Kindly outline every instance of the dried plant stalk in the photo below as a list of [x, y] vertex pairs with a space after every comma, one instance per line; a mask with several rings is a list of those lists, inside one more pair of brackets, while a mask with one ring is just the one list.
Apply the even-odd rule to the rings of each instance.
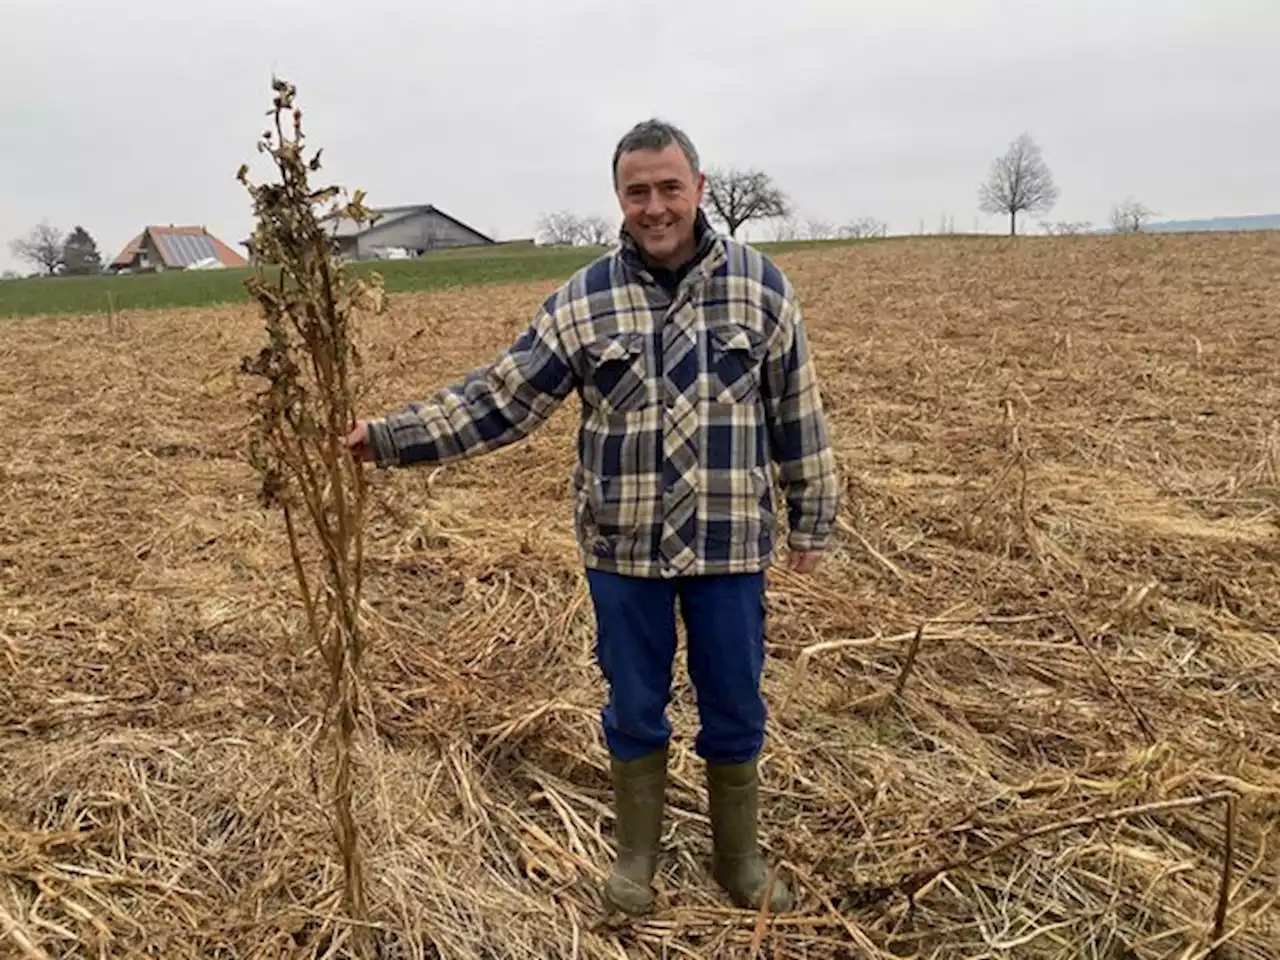
[[322, 655], [329, 675], [326, 709], [319, 736], [328, 736], [334, 753], [333, 826], [344, 869], [344, 910], [354, 922], [353, 941], [362, 940], [367, 916], [357, 830], [351, 807], [353, 769], [352, 744], [360, 708], [359, 685], [363, 640], [359, 619], [363, 565], [362, 531], [366, 496], [360, 465], [348, 453], [344, 438], [353, 426], [361, 390], [354, 322], [361, 310], [380, 311], [384, 298], [379, 276], [368, 282], [349, 276], [334, 258], [326, 224], [341, 216], [363, 223], [372, 220], [359, 190], [348, 203], [339, 187], [311, 188], [307, 176], [320, 169], [320, 153], [304, 158], [302, 118], [293, 84], [274, 79], [273, 127], [265, 131], [257, 147], [274, 161], [280, 182], [250, 185], [246, 165], [237, 174], [252, 196], [257, 223], [252, 239], [260, 266], [247, 284], [264, 317], [268, 344], [255, 356], [244, 359], [242, 370], [264, 382], [254, 397], [258, 425], [249, 456], [262, 479], [261, 498], [264, 505], [282, 509], [295, 574], [310, 638]]

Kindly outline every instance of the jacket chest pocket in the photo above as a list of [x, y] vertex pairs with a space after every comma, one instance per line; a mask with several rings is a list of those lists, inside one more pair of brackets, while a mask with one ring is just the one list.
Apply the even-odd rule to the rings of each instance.
[[714, 402], [728, 404], [754, 403], [760, 399], [766, 343], [762, 334], [748, 327], [734, 325], [714, 328], [709, 331], [707, 360], [709, 399]]
[[607, 413], [626, 413], [640, 410], [649, 405], [651, 387], [647, 361], [645, 337], [639, 333], [623, 333], [593, 341], [585, 346], [588, 362], [586, 389], [588, 402]]

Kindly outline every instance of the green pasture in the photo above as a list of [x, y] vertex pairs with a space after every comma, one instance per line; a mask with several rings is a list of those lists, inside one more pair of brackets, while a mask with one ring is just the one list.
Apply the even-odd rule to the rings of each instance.
[[[247, 269], [207, 271], [172, 271], [139, 275], [35, 278], [0, 281], [0, 317], [44, 315], [103, 314], [115, 311], [206, 306], [247, 301], [248, 297], [244, 284], [251, 271]], [[389, 293], [512, 282], [560, 281], [602, 253], [601, 247], [541, 247], [528, 243], [437, 251], [413, 260], [363, 262], [353, 265], [356, 273], [381, 272]], [[807, 241], [758, 244], [761, 249], [778, 252], [861, 241]]]

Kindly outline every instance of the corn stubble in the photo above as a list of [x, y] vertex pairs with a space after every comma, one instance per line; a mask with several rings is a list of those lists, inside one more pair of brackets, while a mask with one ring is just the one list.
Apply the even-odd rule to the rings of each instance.
[[[921, 240], [799, 251], [778, 258], [802, 292], [848, 492], [827, 561], [815, 577], [773, 577], [765, 687], [773, 716], [763, 769], [762, 841], [797, 894], [797, 912], [764, 919], [730, 908], [705, 869], [710, 848], [695, 737], [698, 705], [679, 656], [672, 708], [676, 738], [658, 912], [638, 924], [602, 923], [598, 894], [613, 848], [592, 612], [576, 554], [565, 482], [575, 460], [576, 411], [567, 408], [525, 443], [480, 461], [420, 471], [367, 472], [357, 790], [353, 794], [370, 916], [384, 960], [595, 959], [937, 960], [1276, 960], [1280, 931], [1280, 445], [1276, 307], [1280, 300], [1280, 234], [1248, 235]], [[281, 643], [285, 623], [301, 621], [286, 525], [246, 495], [244, 388], [230, 374], [262, 341], [261, 311], [235, 305], [211, 310], [121, 312], [114, 327], [78, 316], [6, 321], [0, 348], [0, 500], [0, 928], [0, 957], [339, 960], [353, 952], [328, 810], [310, 795], [311, 733], [327, 699], [310, 642]], [[550, 283], [406, 294], [360, 324], [367, 410], [383, 409], [456, 377], [512, 339]], [[307, 557], [322, 556], [301, 502], [294, 512]]]
[[327, 703], [318, 736], [328, 736], [333, 754], [332, 825], [344, 869], [343, 909], [355, 925], [351, 942], [364, 954], [367, 908], [357, 825], [352, 812], [353, 742], [360, 711], [360, 672], [364, 641], [359, 618], [364, 561], [362, 534], [367, 496], [361, 466], [347, 451], [343, 438], [352, 428], [361, 394], [360, 361], [354, 326], [362, 312], [380, 312], [384, 300], [379, 277], [367, 281], [349, 276], [331, 254], [331, 236], [325, 226], [340, 216], [365, 224], [374, 220], [359, 191], [346, 203], [340, 187], [311, 188], [309, 175], [321, 169], [320, 150], [307, 159], [296, 87], [284, 80], [274, 79], [273, 127], [265, 130], [257, 148], [272, 159], [280, 178], [277, 183], [251, 184], [246, 164], [236, 175], [252, 196], [257, 223], [252, 240], [261, 265], [247, 283], [264, 319], [268, 344], [243, 361], [241, 370], [263, 383], [253, 398], [258, 426], [250, 448], [250, 460], [261, 479], [261, 502], [282, 512], [307, 631], [328, 669]]

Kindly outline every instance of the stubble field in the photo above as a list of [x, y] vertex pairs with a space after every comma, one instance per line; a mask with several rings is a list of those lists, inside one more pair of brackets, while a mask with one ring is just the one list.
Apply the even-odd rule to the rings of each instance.
[[[803, 299], [847, 488], [839, 535], [818, 576], [771, 575], [762, 840], [799, 896], [795, 913], [762, 919], [732, 910], [710, 881], [702, 768], [692, 753], [694, 697], [681, 668], [672, 713], [677, 733], [658, 912], [641, 923], [605, 921], [595, 893], [612, 857], [607, 761], [596, 717], [604, 690], [592, 661], [592, 618], [571, 538], [568, 492], [576, 402], [522, 445], [468, 464], [374, 476], [367, 581], [367, 712], [355, 801], [379, 951], [384, 958], [638, 957], [1203, 958], [1274, 959], [1280, 926], [1280, 236], [919, 241], [779, 254]], [[261, 342], [257, 315], [243, 307], [6, 321], [0, 328], [0, 858], [0, 957], [292, 958], [344, 956], [350, 929], [336, 914], [341, 871], [312, 777], [325, 781], [327, 760], [312, 749], [326, 671], [303, 637], [280, 517], [261, 511], [243, 447], [249, 420], [235, 366]], [[452, 380], [514, 337], [552, 285], [544, 282], [400, 296], [366, 328], [376, 414]]]

